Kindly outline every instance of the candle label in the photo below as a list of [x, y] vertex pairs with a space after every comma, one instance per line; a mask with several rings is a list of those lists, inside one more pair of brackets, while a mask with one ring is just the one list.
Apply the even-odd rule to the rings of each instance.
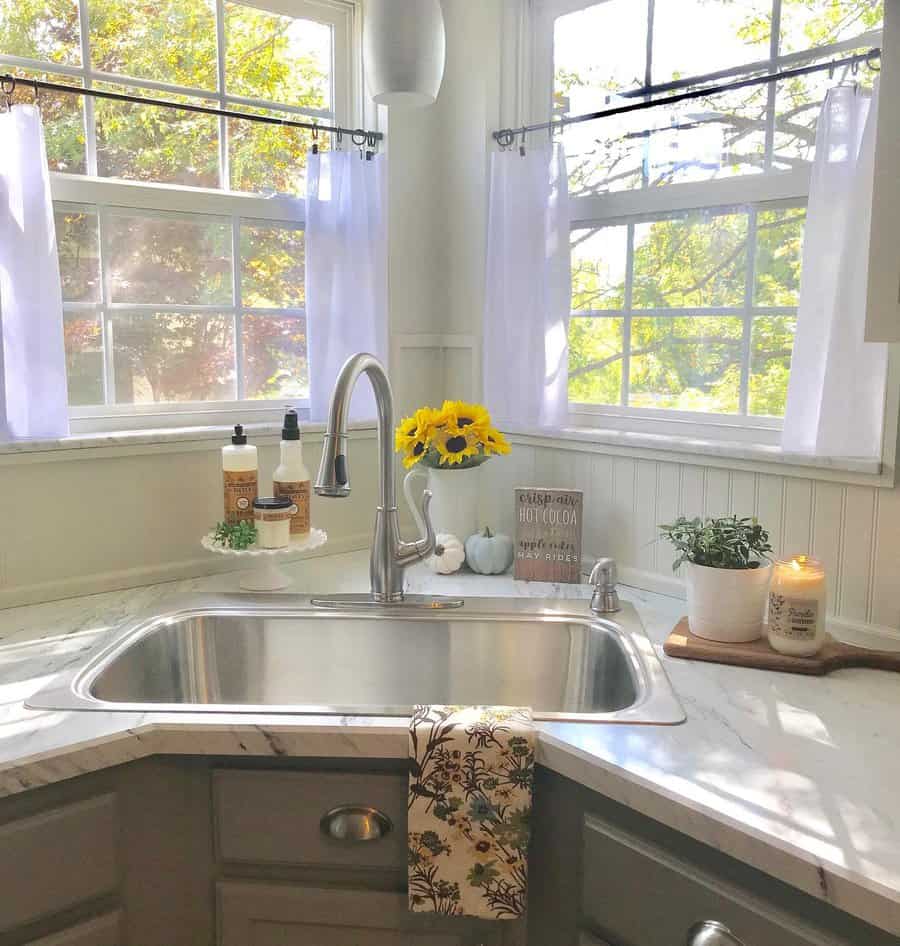
[[769, 622], [770, 630], [782, 637], [794, 640], [811, 640], [815, 638], [819, 619], [819, 602], [815, 600], [790, 598], [772, 591], [769, 601]]

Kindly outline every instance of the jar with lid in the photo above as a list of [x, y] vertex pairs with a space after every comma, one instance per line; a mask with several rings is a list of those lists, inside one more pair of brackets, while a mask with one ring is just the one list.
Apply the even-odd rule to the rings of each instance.
[[769, 643], [775, 651], [791, 656], [812, 656], [821, 649], [825, 638], [826, 588], [825, 571], [821, 562], [806, 555], [796, 555], [789, 559], [775, 562], [769, 597], [768, 630]]
[[289, 547], [291, 519], [295, 511], [295, 506], [291, 499], [284, 497], [259, 497], [253, 501], [254, 520], [257, 532], [257, 538], [256, 543], [258, 547], [268, 549], [280, 549]]

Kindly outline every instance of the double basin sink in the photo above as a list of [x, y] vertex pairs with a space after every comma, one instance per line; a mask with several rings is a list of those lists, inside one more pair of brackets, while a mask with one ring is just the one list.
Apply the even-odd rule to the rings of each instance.
[[174, 596], [163, 608], [139, 618], [104, 639], [81, 666], [63, 672], [28, 702], [29, 707], [79, 710], [397, 716], [408, 716], [419, 703], [529, 705], [538, 720], [672, 724], [683, 721], [684, 713], [632, 606], [626, 603], [613, 619], [599, 618], [582, 601], [471, 598], [454, 611], [387, 607], [375, 610], [325, 610], [314, 606], [309, 598], [290, 595], [209, 594]]

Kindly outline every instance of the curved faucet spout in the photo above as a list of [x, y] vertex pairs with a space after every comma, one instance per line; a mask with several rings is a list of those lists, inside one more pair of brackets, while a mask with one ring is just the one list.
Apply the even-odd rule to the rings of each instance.
[[367, 353], [359, 353], [348, 359], [339, 373], [332, 396], [320, 465], [314, 488], [316, 494], [323, 497], [346, 498], [351, 492], [347, 448], [347, 426], [350, 402], [358, 380], [363, 373], [367, 375], [374, 391], [377, 409], [379, 464], [379, 498], [371, 555], [370, 570], [373, 600], [384, 603], [397, 602], [403, 600], [403, 572], [405, 567], [432, 554], [435, 544], [434, 532], [428, 512], [430, 496], [425, 497], [423, 512], [426, 524], [426, 534], [414, 543], [403, 542], [400, 535], [396, 501], [392, 442], [393, 426], [393, 394], [385, 368], [375, 356]]

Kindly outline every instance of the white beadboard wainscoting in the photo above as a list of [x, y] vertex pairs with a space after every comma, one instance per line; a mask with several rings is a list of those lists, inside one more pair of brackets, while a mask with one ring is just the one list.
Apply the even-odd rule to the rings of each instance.
[[518, 486], [574, 488], [585, 492], [584, 560], [610, 554], [619, 563], [621, 580], [628, 584], [680, 596], [684, 589], [671, 570], [673, 556], [670, 547], [656, 540], [658, 525], [681, 515], [756, 515], [769, 531], [776, 553], [811, 552], [825, 563], [829, 586], [829, 611], [837, 625], [900, 636], [900, 494], [899, 490], [702, 465], [581, 450], [563, 441], [552, 447], [532, 445], [524, 438], [514, 437], [511, 455], [493, 459], [482, 468], [481, 520], [513, 535], [514, 523], [513, 489]]

